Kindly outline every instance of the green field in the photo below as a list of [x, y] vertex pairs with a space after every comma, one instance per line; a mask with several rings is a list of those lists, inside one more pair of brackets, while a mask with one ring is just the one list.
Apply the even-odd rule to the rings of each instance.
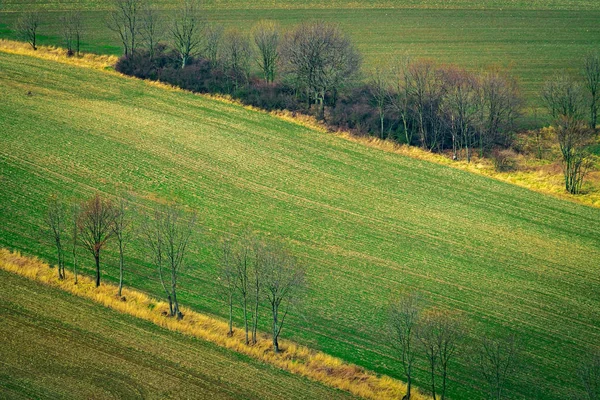
[[7, 399], [140, 399], [188, 398], [207, 399], [314, 399], [351, 398], [345, 393], [331, 389], [206, 342], [171, 332], [144, 321], [118, 313], [86, 300], [0, 270], [0, 334], [4, 340], [0, 350], [0, 397]]
[[[385, 339], [386, 305], [393, 292], [407, 288], [419, 290], [430, 304], [462, 311], [472, 337], [516, 331], [526, 346], [523, 369], [507, 390], [513, 398], [561, 399], [580, 390], [575, 374], [579, 358], [600, 341], [600, 209], [577, 205], [458, 170], [373, 149], [250, 110], [182, 92], [167, 91], [140, 81], [37, 59], [0, 53], [0, 86], [4, 94], [0, 107], [0, 245], [53, 260], [53, 248], [42, 232], [46, 197], [51, 193], [60, 193], [68, 198], [81, 199], [97, 190], [110, 194], [128, 190], [136, 196], [139, 210], [155, 206], [155, 202], [175, 198], [198, 210], [203, 233], [195, 238], [191, 260], [181, 280], [180, 301], [200, 311], [225, 317], [227, 311], [216, 290], [216, 240], [226, 232], [239, 233], [249, 226], [262, 234], [281, 238], [307, 265], [311, 289], [301, 311], [291, 315], [284, 336], [378, 372], [400, 377], [398, 360]], [[129, 256], [126, 283], [159, 296], [162, 290], [154, 270], [147, 263], [141, 243], [135, 243]], [[451, 368], [451, 394], [453, 398], [476, 398], [482, 385], [463, 351]], [[105, 258], [105, 277], [114, 281], [119, 274], [113, 246]], [[424, 384], [423, 363], [417, 381]], [[266, 316], [262, 328], [268, 330]]]
[[[475, 70], [491, 66], [500, 66], [519, 78], [528, 106], [536, 108], [539, 104], [538, 94], [544, 81], [565, 68], [573, 72], [579, 69], [584, 55], [593, 50], [600, 51], [600, 4], [593, 1], [522, 1], [494, 0], [490, 1], [458, 0], [446, 2], [434, 1], [417, 2], [408, 0], [359, 2], [339, 1], [332, 2], [318, 1], [283, 2], [238, 0], [205, 2], [207, 20], [248, 31], [256, 21], [267, 18], [278, 21], [285, 27], [307, 20], [321, 19], [339, 24], [342, 29], [350, 34], [363, 55], [365, 71], [398, 56], [407, 55], [417, 58], [431, 58], [440, 62], [454, 63]], [[108, 0], [72, 2], [7, 0], [4, 14], [0, 8], [0, 37], [14, 38], [14, 33], [10, 30], [19, 11], [35, 6], [46, 11], [43, 18], [48, 22], [40, 30], [43, 44], [61, 44], [59, 18], [64, 8], [79, 7], [88, 10], [83, 14], [88, 26], [83, 50], [101, 53], [120, 54], [120, 45], [115, 35], [105, 27], [105, 9], [111, 4]], [[160, 2], [166, 8], [172, 7], [174, 1]]]

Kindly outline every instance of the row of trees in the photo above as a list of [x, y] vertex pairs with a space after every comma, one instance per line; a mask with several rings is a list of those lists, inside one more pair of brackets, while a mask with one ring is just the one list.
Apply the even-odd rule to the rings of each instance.
[[[483, 337], [475, 342], [466, 343], [468, 328], [458, 313], [436, 308], [425, 308], [424, 303], [418, 293], [410, 292], [399, 296], [390, 306], [388, 320], [391, 345], [397, 350], [407, 385], [407, 393], [402, 400], [410, 400], [413, 391], [412, 387], [416, 366], [421, 367], [427, 371], [430, 391], [433, 399], [446, 399], [450, 368], [456, 355], [462, 354], [462, 358], [476, 367], [480, 377], [486, 385], [486, 398], [490, 400], [500, 400], [507, 397], [506, 390], [514, 376], [524, 367], [523, 352], [523, 344], [514, 333], [504, 337]], [[585, 398], [592, 400], [600, 400], [600, 349], [596, 349], [589, 356], [579, 361], [579, 367], [576, 373], [584, 389]]]
[[[117, 67], [121, 72], [143, 78], [157, 79], [198, 92], [228, 93], [248, 104], [267, 109], [282, 109], [313, 113], [322, 119], [333, 129], [348, 129], [360, 134], [369, 134], [437, 151], [452, 149], [452, 159], [464, 158], [469, 162], [476, 148], [482, 157], [495, 148], [510, 147], [522, 104], [516, 80], [496, 69], [475, 73], [450, 65], [437, 65], [430, 61], [405, 58], [394, 63], [390, 68], [377, 68], [366, 81], [359, 81], [360, 56], [348, 37], [335, 26], [323, 22], [305, 23], [285, 32], [274, 22], [262, 21], [253, 27], [249, 36], [237, 30], [225, 31], [222, 26], [206, 23], [196, 1], [188, 0], [169, 19], [146, 0], [115, 0], [106, 25], [117, 34], [123, 44], [124, 54]], [[580, 79], [571, 79], [565, 75], [554, 78], [545, 86], [541, 96], [554, 122], [554, 130], [562, 155], [566, 191], [575, 194], [580, 192], [586, 172], [593, 166], [586, 149], [595, 136], [600, 98], [600, 65], [598, 53], [587, 56]], [[61, 17], [64, 41], [70, 55], [78, 51], [83, 30], [80, 13], [70, 12]], [[35, 33], [39, 24], [39, 14], [27, 13], [19, 20], [20, 32], [35, 48]], [[260, 76], [251, 76], [253, 63], [261, 71]]]
[[558, 76], [547, 82], [542, 91], [542, 99], [549, 113], [553, 119], [553, 126], [560, 149], [566, 190], [574, 195], [580, 193], [584, 178], [593, 165], [589, 148], [597, 137], [597, 117], [600, 106], [600, 54], [593, 53], [586, 56], [580, 77], [570, 77], [565, 74]]
[[[360, 83], [359, 76], [361, 57], [347, 35], [333, 25], [323, 22], [303, 23], [288, 31], [282, 31], [278, 25], [269, 21], [260, 21], [247, 35], [237, 30], [224, 31], [223, 27], [204, 22], [195, 3], [190, 1], [168, 22], [149, 6], [142, 6], [142, 0], [116, 0], [113, 16], [121, 22], [110, 25], [123, 41], [124, 57], [118, 65], [119, 71], [140, 77], [164, 80], [191, 90], [229, 93], [247, 103], [269, 109], [284, 108], [294, 111], [313, 112], [335, 129], [342, 128], [393, 139], [435, 150], [452, 148], [455, 159], [462, 150], [469, 161], [474, 147], [479, 147], [481, 154], [495, 144], [507, 145], [522, 103], [516, 81], [495, 69], [478, 75], [453, 66], [439, 66], [429, 61], [401, 60], [390, 69], [377, 69], [368, 83]], [[192, 72], [174, 71], [173, 59], [178, 59], [181, 70], [189, 67]], [[260, 76], [251, 77], [252, 62], [261, 70]], [[136, 20], [139, 27], [131, 26]], [[156, 46], [163, 39], [165, 44]]]
[[276, 243], [262, 241], [251, 233], [247, 231], [240, 239], [223, 239], [222, 244], [222, 252], [220, 260], [220, 266], [219, 281], [229, 309], [229, 335], [233, 335], [233, 306], [235, 302], [239, 303], [242, 309], [246, 344], [257, 342], [257, 330], [259, 314], [259, 307], [264, 297], [271, 312], [272, 339], [274, 352], [279, 352], [279, 337], [290, 308], [296, 306], [305, 286], [305, 274], [304, 269], [297, 259], [286, 250]]
[[[101, 256], [108, 243], [113, 242], [119, 254], [119, 284], [116, 296], [126, 300], [122, 295], [124, 279], [126, 253], [131, 243], [136, 240], [142, 241], [152, 263], [157, 271], [158, 278], [169, 304], [169, 316], [183, 319], [177, 294], [179, 276], [186, 263], [190, 241], [196, 233], [197, 217], [195, 212], [185, 210], [177, 204], [168, 204], [144, 214], [139, 226], [134, 225], [136, 210], [126, 196], [112, 200], [97, 194], [87, 200], [70, 205], [55, 194], [49, 197], [46, 217], [48, 231], [57, 252], [57, 266], [59, 279], [65, 279], [66, 252], [72, 252], [74, 280], [77, 284], [78, 248], [84, 249], [94, 258], [96, 287], [101, 285]], [[289, 310], [295, 305], [306, 284], [304, 269], [297, 259], [278, 243], [261, 240], [249, 232], [238, 240], [228, 239], [223, 241], [220, 262], [219, 280], [229, 303], [229, 335], [233, 334], [233, 304], [239, 300], [243, 306], [243, 315], [247, 344], [257, 342], [257, 330], [259, 319], [259, 306], [266, 304], [271, 311], [273, 348], [275, 352], [279, 352], [279, 337]], [[249, 319], [251, 314], [252, 341], [249, 338]]]

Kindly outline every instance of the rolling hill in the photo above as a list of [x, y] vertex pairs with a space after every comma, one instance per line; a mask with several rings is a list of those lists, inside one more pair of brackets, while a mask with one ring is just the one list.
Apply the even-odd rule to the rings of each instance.
[[[206, 20], [248, 32], [253, 24], [262, 19], [278, 21], [285, 28], [305, 20], [320, 19], [339, 24], [342, 29], [350, 35], [364, 57], [365, 71], [389, 62], [392, 57], [407, 55], [414, 58], [431, 58], [439, 62], [456, 64], [469, 69], [476, 70], [492, 66], [499, 66], [516, 76], [520, 82], [529, 107], [539, 107], [539, 93], [543, 82], [564, 69], [575, 72], [581, 68], [582, 59], [587, 52], [598, 49], [600, 38], [600, 7], [597, 2], [580, 0], [563, 1], [551, 0], [526, 1], [490, 0], [417, 1], [413, 0], [336, 1], [308, 0], [290, 2], [280, 1], [217, 0], [202, 2]], [[86, 25], [83, 50], [100, 53], [121, 54], [121, 47], [116, 35], [107, 29], [105, 22], [110, 0], [69, 2], [26, 0], [6, 0], [0, 10], [0, 38], [14, 38], [13, 25], [20, 11], [31, 9], [43, 10], [40, 44], [62, 45], [59, 19], [65, 9], [77, 8], [85, 10], [83, 17]], [[172, 9], [178, 2], [169, 0], [159, 2], [161, 8]], [[542, 117], [546, 110], [540, 109], [537, 114]]]
[[140, 399], [186, 398], [205, 399], [313, 399], [352, 398], [347, 394], [321, 385], [203, 341], [162, 329], [151, 323], [107, 309], [95, 303], [2, 270], [0, 274], [0, 309], [2, 313], [0, 333], [3, 339], [0, 349], [0, 397], [7, 399], [31, 398], [44, 399]]
[[[126, 191], [135, 194], [140, 212], [174, 197], [198, 211], [204, 234], [195, 238], [190, 264], [181, 281], [181, 302], [202, 312], [224, 316], [227, 311], [218, 296], [215, 273], [217, 255], [213, 243], [224, 233], [239, 233], [247, 227], [282, 240], [307, 264], [311, 288], [301, 312], [292, 314], [284, 336], [378, 372], [400, 377], [398, 359], [385, 337], [386, 304], [396, 291], [411, 289], [420, 291], [429, 304], [460, 311], [470, 330], [466, 342], [483, 335], [505, 335], [514, 331], [524, 343], [523, 368], [507, 390], [512, 397], [558, 399], [580, 390], [575, 374], [579, 358], [600, 341], [600, 240], [599, 209], [569, 203], [480, 176], [370, 148], [246, 108], [112, 74], [25, 57], [0, 53], [0, 83], [5, 101], [0, 102], [0, 228], [0, 245], [53, 260], [52, 244], [42, 234], [46, 199], [51, 192], [79, 200], [98, 191], [111, 195]], [[473, 398], [481, 394], [481, 383], [465, 346], [451, 368], [451, 398]], [[126, 283], [160, 297], [160, 286], [141, 243], [134, 243], [129, 257]], [[118, 276], [114, 248], [105, 258], [105, 276], [112, 281]], [[422, 363], [417, 378], [420, 387], [426, 382]]]

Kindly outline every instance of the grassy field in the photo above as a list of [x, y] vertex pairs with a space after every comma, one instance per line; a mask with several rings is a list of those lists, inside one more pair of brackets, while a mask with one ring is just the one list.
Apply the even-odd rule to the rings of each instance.
[[33, 398], [40, 399], [140, 399], [188, 398], [209, 399], [313, 399], [351, 398], [347, 394], [287, 373], [236, 353], [222, 349], [207, 342], [165, 330], [145, 321], [110, 310], [92, 302], [0, 270], [0, 309], [1, 313], [0, 334], [3, 340], [0, 350], [0, 397], [7, 399]]
[[[385, 339], [385, 309], [392, 292], [408, 288], [420, 290], [430, 304], [461, 311], [470, 329], [469, 337], [516, 332], [525, 343], [524, 366], [507, 391], [512, 397], [558, 399], [579, 391], [575, 372], [579, 357], [600, 340], [600, 299], [598, 267], [600, 260], [600, 210], [565, 202], [465, 172], [380, 151], [246, 109], [178, 91], [168, 91], [140, 81], [21, 56], [0, 54], [0, 82], [6, 101], [0, 102], [0, 130], [3, 134], [0, 152], [0, 246], [18, 249], [52, 260], [53, 249], [42, 233], [46, 197], [53, 191], [78, 200], [98, 190], [110, 194], [127, 189], [137, 196], [139, 211], [171, 197], [199, 210], [204, 235], [196, 237], [191, 261], [181, 281], [181, 302], [200, 311], [223, 316], [227, 311], [218, 297], [215, 281], [216, 254], [213, 243], [225, 232], [241, 232], [247, 225], [263, 234], [282, 238], [307, 264], [311, 288], [301, 312], [292, 314], [284, 336], [381, 373], [400, 377], [397, 358]], [[136, 242], [129, 257], [126, 283], [159, 296], [161, 292], [155, 272], [146, 261], [142, 244]], [[463, 351], [451, 368], [451, 395], [455, 398], [476, 398], [480, 393], [481, 383]], [[112, 280], [118, 275], [113, 248], [106, 256], [105, 278]], [[424, 364], [419, 365], [418, 384], [424, 384]]]
[[[582, 58], [588, 51], [599, 50], [600, 36], [600, 7], [597, 1], [519, 1], [495, 0], [483, 2], [468, 0], [416, 2], [411, 0], [358, 2], [338, 1], [334, 2], [314, 1], [284, 2], [238, 0], [205, 2], [207, 20], [248, 31], [256, 21], [266, 18], [278, 21], [285, 27], [307, 20], [321, 19], [339, 24], [342, 29], [350, 34], [364, 57], [364, 66], [366, 71], [397, 56], [409, 55], [413, 57], [431, 58], [441, 62], [453, 63], [475, 70], [493, 66], [500, 66], [519, 78], [529, 107], [537, 108], [539, 104], [538, 94], [543, 82], [565, 68], [573, 72], [580, 68]], [[40, 30], [43, 44], [61, 44], [59, 18], [63, 9], [76, 6], [88, 10], [83, 14], [88, 26], [83, 50], [101, 53], [120, 54], [120, 45], [115, 35], [105, 27], [105, 10], [110, 4], [109, 0], [72, 2], [42, 1], [7, 1], [0, 11], [0, 37], [15, 38], [11, 30], [18, 12], [33, 7], [47, 10], [44, 15], [45, 24]], [[160, 3], [168, 9], [176, 2], [169, 1]]]

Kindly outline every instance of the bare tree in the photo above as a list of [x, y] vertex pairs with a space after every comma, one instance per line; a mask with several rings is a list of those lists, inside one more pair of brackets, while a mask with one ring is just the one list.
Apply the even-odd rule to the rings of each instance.
[[263, 242], [255, 238], [253, 241], [253, 253], [254, 259], [252, 264], [251, 279], [251, 290], [253, 297], [253, 305], [254, 307], [252, 315], [252, 343], [257, 344], [257, 334], [259, 310], [260, 303], [264, 282], [264, 268], [267, 249]]
[[464, 70], [456, 68], [448, 68], [443, 72], [446, 87], [443, 99], [442, 106], [447, 115], [452, 139], [453, 149], [453, 158], [457, 159], [458, 155], [457, 150], [465, 149], [467, 162], [470, 162], [477, 132], [477, 125], [481, 102], [480, 101], [480, 87], [475, 75]]
[[56, 248], [57, 254], [57, 263], [59, 279], [65, 279], [65, 257], [63, 243], [65, 238], [66, 220], [66, 207], [63, 201], [56, 195], [51, 195], [48, 201], [46, 220], [52, 236], [52, 240]]
[[461, 335], [461, 331], [460, 322], [456, 316], [442, 310], [434, 309], [424, 314], [418, 329], [418, 336], [424, 350], [429, 366], [430, 382], [433, 399], [437, 400], [436, 383], [436, 375], [441, 378], [441, 388], [440, 399], [445, 400], [448, 380], [448, 369], [450, 360], [454, 357], [457, 347], [457, 343]]
[[164, 31], [164, 24], [162, 16], [153, 4], [147, 4], [143, 9], [141, 13], [140, 36], [144, 45], [148, 50], [151, 59], [154, 58], [156, 46], [162, 38]]
[[218, 63], [220, 56], [220, 52], [222, 45], [222, 40], [224, 29], [222, 25], [216, 24], [208, 24], [205, 29], [205, 36], [206, 40], [205, 44], [204, 53], [205, 57], [212, 63], [216, 65]]
[[221, 252], [219, 262], [219, 273], [218, 280], [221, 288], [227, 299], [229, 313], [228, 336], [233, 336], [233, 304], [236, 291], [237, 275], [233, 256], [232, 241], [229, 239], [223, 239], [221, 245]]
[[591, 143], [593, 136], [593, 131], [581, 121], [563, 115], [555, 124], [555, 130], [560, 149], [562, 156], [562, 164], [565, 181], [565, 187], [568, 192], [572, 194], [576, 194], [580, 193], [584, 178], [592, 165], [586, 147]]
[[582, 384], [583, 384], [588, 400], [600, 400], [600, 352], [597, 350], [583, 360], [579, 369], [578, 374]]
[[480, 156], [482, 156], [489, 144], [495, 142], [507, 146], [511, 143], [509, 133], [514, 127], [515, 121], [519, 116], [521, 111], [522, 103], [518, 85], [515, 79], [501, 73], [496, 69], [492, 69], [483, 74], [480, 81], [481, 91], [481, 131], [479, 135], [480, 139]]
[[37, 50], [37, 33], [41, 22], [39, 13], [35, 12], [26, 12], [18, 19], [15, 27], [16, 31], [20, 38], [30, 44], [33, 50]]
[[426, 60], [408, 64], [407, 72], [407, 77], [408, 91], [411, 99], [412, 109], [415, 115], [416, 130], [418, 134], [422, 147], [431, 150], [440, 147], [440, 140], [442, 124], [439, 117], [441, 104], [444, 94], [445, 88], [443, 76], [438, 68], [431, 61]]
[[173, 46], [178, 54], [181, 61], [182, 68], [185, 68], [190, 58], [194, 56], [200, 49], [202, 42], [202, 33], [204, 22], [200, 15], [199, 5], [197, 4], [197, 0], [184, 0], [182, 7], [177, 11], [176, 15], [171, 24], [170, 30]]
[[78, 255], [79, 235], [78, 220], [80, 213], [80, 207], [77, 203], [71, 206], [71, 229], [72, 227], [71, 236], [71, 246], [73, 261], [73, 265], [74, 283], [78, 285], [78, 276], [77, 269]]
[[119, 276], [118, 297], [122, 296], [124, 269], [124, 256], [125, 248], [131, 240], [133, 235], [133, 221], [130, 202], [123, 197], [121, 197], [115, 204], [113, 224], [112, 225], [112, 230], [118, 245], [119, 253]]
[[403, 58], [396, 63], [392, 68], [392, 83], [393, 89], [390, 93], [390, 102], [399, 114], [400, 118], [402, 121], [406, 144], [411, 145], [414, 133], [413, 130], [411, 116], [411, 89], [412, 85], [411, 80], [412, 78], [409, 72], [409, 66], [411, 62], [409, 58]]
[[[158, 269], [160, 281], [169, 302], [170, 316], [175, 316], [179, 319], [184, 317], [180, 311], [177, 296], [177, 282], [179, 274], [185, 263], [185, 256], [188, 249], [189, 240], [195, 229], [196, 219], [196, 213], [187, 216], [177, 204], [170, 204], [157, 209], [152, 217], [147, 220], [143, 230], [147, 245], [151, 250], [154, 263]], [[170, 284], [166, 282], [165, 275], [169, 274]]]
[[94, 257], [96, 268], [96, 287], [100, 287], [100, 259], [101, 251], [105, 246], [108, 240], [113, 234], [112, 227], [115, 215], [114, 206], [111, 200], [102, 198], [97, 192], [93, 197], [81, 204], [81, 209], [77, 223], [79, 231], [80, 242]]
[[79, 55], [80, 51], [80, 47], [81, 37], [83, 33], [83, 27], [81, 13], [78, 11], [68, 11], [60, 17], [60, 22], [62, 31], [62, 35], [67, 51], [67, 55], [71, 56], [75, 54]]
[[389, 74], [383, 67], [379, 66], [372, 73], [368, 86], [372, 100], [378, 113], [380, 125], [380, 130], [379, 135], [381, 139], [384, 139], [384, 124], [388, 102], [390, 97], [389, 92]]
[[142, 0], [113, 0], [113, 8], [109, 14], [106, 24], [109, 29], [118, 34], [124, 48], [124, 53], [125, 57], [131, 57], [134, 53], [138, 45], [138, 38], [140, 37], [141, 15], [144, 5]]
[[325, 118], [325, 97], [328, 91], [332, 92], [335, 101], [337, 91], [354, 78], [359, 69], [360, 63], [360, 56], [348, 37], [336, 26], [323, 22], [314, 22], [312, 23], [303, 23], [287, 34], [282, 42], [281, 55], [284, 68], [299, 90], [305, 92], [308, 106], [312, 102], [320, 107], [320, 117]]
[[239, 294], [242, 305], [245, 334], [245, 343], [249, 345], [248, 303], [252, 287], [251, 277], [252, 261], [253, 261], [252, 250], [253, 239], [250, 233], [246, 232], [242, 237], [236, 247], [233, 254], [236, 280], [236, 287]]
[[583, 95], [581, 86], [564, 74], [557, 76], [546, 82], [542, 90], [541, 97], [551, 117], [555, 120], [565, 117], [576, 120], [582, 119], [583, 114], [582, 110], [583, 102]]
[[590, 53], [585, 57], [584, 64], [584, 83], [589, 95], [590, 118], [589, 123], [590, 128], [596, 131], [598, 112], [600, 105], [600, 53]]
[[239, 85], [247, 82], [249, 77], [249, 67], [251, 56], [251, 49], [249, 40], [244, 34], [237, 30], [230, 30], [225, 33], [222, 56], [224, 69], [230, 74], [230, 78], [236, 90], [239, 86]]
[[421, 310], [418, 297], [416, 293], [409, 293], [402, 296], [395, 302], [391, 305], [390, 312], [389, 321], [392, 333], [393, 346], [398, 349], [401, 355], [402, 365], [406, 377], [407, 387], [407, 392], [403, 399], [410, 400], [412, 386], [413, 370], [416, 354], [416, 350], [415, 346], [417, 326]]
[[491, 339], [485, 338], [482, 340], [475, 360], [479, 368], [481, 374], [488, 386], [489, 392], [489, 399], [501, 400], [503, 396], [503, 392], [507, 381], [516, 371], [519, 345], [515, 335], [513, 334], [504, 339]]
[[303, 288], [305, 284], [305, 278], [304, 270], [295, 258], [282, 248], [274, 244], [270, 244], [265, 252], [263, 262], [263, 278], [264, 292], [270, 306], [272, 315], [272, 331], [273, 349], [276, 354], [280, 351], [278, 339], [290, 308], [298, 298], [299, 293]]
[[280, 36], [279, 31], [279, 27], [275, 22], [262, 20], [257, 23], [252, 30], [254, 42], [258, 50], [257, 55], [257, 62], [263, 73], [264, 78], [267, 83], [272, 83], [275, 78], [275, 72], [279, 56], [279, 42]]

